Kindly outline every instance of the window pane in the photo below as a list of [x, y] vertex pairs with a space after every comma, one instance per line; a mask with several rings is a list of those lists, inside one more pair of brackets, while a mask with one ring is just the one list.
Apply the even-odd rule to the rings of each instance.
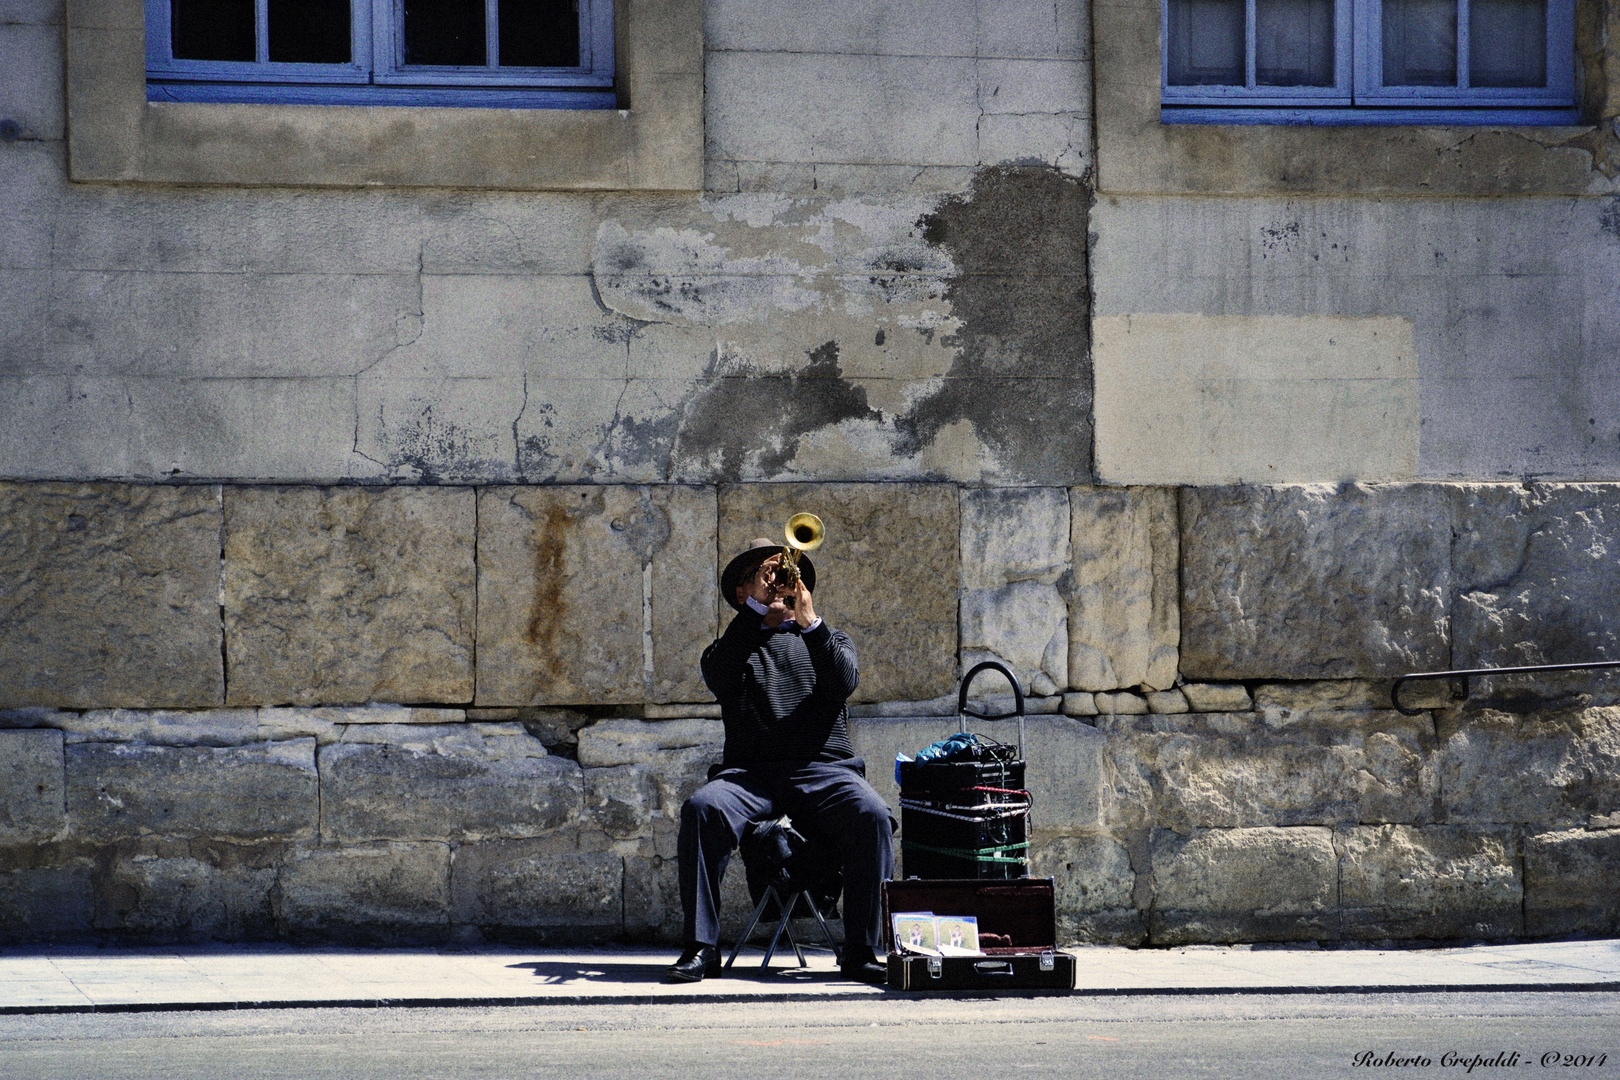
[[1169, 0], [1168, 55], [1168, 84], [1173, 85], [1245, 85], [1245, 6], [1242, 0]]
[[1456, 0], [1384, 0], [1382, 17], [1383, 81], [1384, 86], [1455, 86], [1457, 82], [1456, 48], [1457, 24]]
[[574, 67], [580, 64], [578, 0], [498, 0], [499, 66], [538, 67]]
[[173, 56], [178, 59], [234, 61], [256, 61], [254, 0], [172, 0], [171, 14]]
[[351, 25], [349, 0], [268, 0], [268, 59], [277, 62], [348, 63], [351, 57], [350, 36]]
[[1268, 86], [1332, 86], [1334, 82], [1334, 0], [1256, 0], [1256, 83]]
[[1546, 0], [1472, 0], [1469, 12], [1469, 77], [1471, 87], [1544, 87], [1547, 81], [1547, 17]]
[[403, 9], [404, 33], [404, 65], [436, 65], [481, 66], [486, 64], [484, 0], [404, 0]]

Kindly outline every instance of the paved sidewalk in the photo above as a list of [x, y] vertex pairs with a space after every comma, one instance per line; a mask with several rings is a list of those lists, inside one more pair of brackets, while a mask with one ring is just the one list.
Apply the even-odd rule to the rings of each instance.
[[[267, 945], [134, 950], [75, 947], [0, 950], [0, 1013], [31, 1013], [259, 1008], [662, 1003], [825, 999], [878, 996], [896, 992], [842, 980], [828, 952], [809, 952], [810, 968], [800, 969], [778, 956], [769, 972], [761, 972], [758, 951], [745, 952], [725, 978], [670, 986], [659, 981], [675, 950], [608, 947], [585, 950], [482, 948], [466, 950], [364, 950]], [[1415, 950], [1320, 950], [1258, 946], [1199, 946], [1171, 949], [1079, 947], [1078, 994], [1121, 994], [1620, 990], [1620, 940], [1606, 940]]]

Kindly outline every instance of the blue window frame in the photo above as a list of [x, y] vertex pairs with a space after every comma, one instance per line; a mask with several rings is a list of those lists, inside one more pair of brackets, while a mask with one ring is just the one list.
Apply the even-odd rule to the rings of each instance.
[[506, 108], [615, 108], [612, 0], [146, 0], [147, 100], [348, 105], [413, 105]]
[[1561, 124], [1577, 122], [1574, 67], [1573, 0], [1162, 0], [1161, 121], [1168, 123], [1356, 124]]

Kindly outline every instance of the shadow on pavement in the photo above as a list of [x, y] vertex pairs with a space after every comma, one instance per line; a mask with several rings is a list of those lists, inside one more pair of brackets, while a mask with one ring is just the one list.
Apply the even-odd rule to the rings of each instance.
[[[550, 961], [525, 962], [506, 965], [509, 969], [530, 969], [541, 982], [554, 985], [615, 983], [620, 984], [640, 984], [661, 983], [665, 972], [676, 956], [672, 951], [669, 961], [653, 964], [642, 961], [617, 962], [608, 957], [589, 963]], [[844, 981], [837, 968], [803, 968], [796, 966], [775, 966], [762, 970], [756, 957], [754, 964], [745, 964], [746, 955], [738, 958], [738, 963], [720, 977], [732, 981], [806, 983]]]

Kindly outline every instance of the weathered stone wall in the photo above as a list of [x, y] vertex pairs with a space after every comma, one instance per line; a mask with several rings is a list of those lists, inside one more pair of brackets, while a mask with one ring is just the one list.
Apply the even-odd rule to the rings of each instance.
[[[412, 162], [412, 141], [354, 109], [336, 127], [300, 113], [297, 137], [328, 156], [319, 175], [254, 154], [176, 177], [207, 138], [145, 165], [171, 183], [69, 181], [143, 174], [80, 158], [94, 133], [61, 0], [0, 0], [0, 441], [0, 932], [18, 940], [589, 938], [674, 935], [673, 813], [717, 754], [718, 728], [695, 661], [727, 613], [714, 598], [716, 563], [799, 508], [828, 520], [822, 604], [862, 654], [854, 735], [887, 792], [887, 761], [948, 731], [955, 679], [978, 660], [1001, 659], [1029, 691], [1036, 872], [1055, 874], [1064, 936], [1111, 941], [1445, 938], [1617, 932], [1616, 695], [1593, 677], [1488, 682], [1461, 708], [1432, 686], [1421, 719], [1387, 709], [1387, 680], [1407, 669], [1615, 657], [1615, 517], [1620, 458], [1617, 157], [1613, 2], [1580, 3], [1586, 127], [1563, 130], [1161, 126], [1153, 113], [1158, 3], [1072, 0], [729, 0], [636, 6], [643, 40], [692, 43], [702, 14], [702, 192], [697, 190], [693, 48], [674, 47], [655, 72], [686, 87], [677, 103], [632, 102], [625, 119], [682, 145], [639, 172], [592, 142], [535, 171], [488, 151], [523, 123], [507, 115], [458, 162]], [[601, 166], [570, 190], [572, 154]], [[443, 131], [480, 128], [465, 109]]]
[[[1620, 684], [1602, 678], [1483, 681], [1462, 705], [1440, 684], [1409, 687], [1417, 718], [1389, 708], [1390, 679], [1408, 669], [1614, 657], [1620, 631], [1585, 599], [1620, 593], [1620, 488], [1614, 485], [964, 489], [947, 483], [684, 487], [300, 488], [10, 485], [0, 575], [0, 907], [9, 939], [575, 940], [679, 935], [673, 844], [678, 809], [718, 756], [723, 731], [691, 668], [720, 621], [713, 562], [802, 506], [824, 512], [822, 608], [856, 640], [864, 674], [851, 725], [875, 785], [894, 800], [890, 761], [954, 730], [954, 680], [982, 658], [1006, 661], [1030, 694], [1027, 739], [1037, 873], [1055, 876], [1064, 939], [1141, 942], [1496, 938], [1620, 930], [1611, 863], [1620, 837]], [[39, 644], [99, 595], [95, 639], [152, 643], [124, 650], [68, 652], [51, 679], [39, 675]], [[122, 561], [178, 518], [209, 538], [135, 574]], [[216, 597], [125, 587], [145, 581], [223, 581]], [[183, 616], [191, 636], [160, 632]]]

